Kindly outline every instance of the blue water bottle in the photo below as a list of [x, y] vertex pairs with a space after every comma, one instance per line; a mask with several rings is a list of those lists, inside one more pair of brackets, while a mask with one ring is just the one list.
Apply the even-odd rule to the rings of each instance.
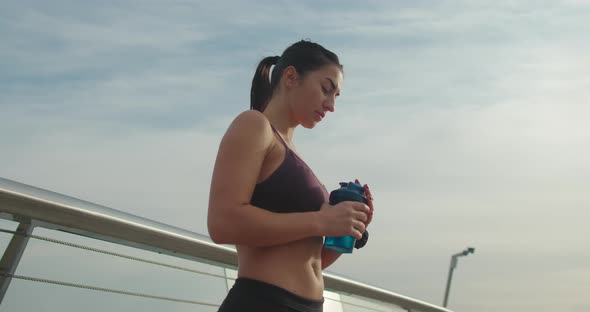
[[[329, 205], [335, 205], [343, 201], [355, 201], [367, 204], [368, 202], [364, 194], [364, 190], [361, 185], [351, 182], [340, 182], [340, 188], [332, 191], [329, 197]], [[339, 237], [325, 237], [324, 246], [328, 249], [340, 253], [352, 253], [355, 242], [355, 238], [352, 236], [343, 236]]]

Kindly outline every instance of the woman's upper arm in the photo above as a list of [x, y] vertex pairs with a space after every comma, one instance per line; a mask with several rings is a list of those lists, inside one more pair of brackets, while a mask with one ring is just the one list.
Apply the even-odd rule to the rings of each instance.
[[220, 144], [212, 176], [208, 212], [208, 224], [211, 237], [215, 236], [216, 225], [224, 219], [232, 216], [232, 210], [249, 203], [262, 165], [272, 141], [272, 131], [266, 117], [259, 112], [253, 110], [244, 112], [237, 116], [227, 130]]

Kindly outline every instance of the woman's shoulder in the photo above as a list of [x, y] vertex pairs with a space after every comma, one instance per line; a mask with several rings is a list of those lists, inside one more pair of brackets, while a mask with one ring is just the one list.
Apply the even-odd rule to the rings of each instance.
[[248, 110], [242, 112], [235, 117], [228, 129], [225, 136], [235, 136], [240, 138], [243, 140], [260, 140], [267, 141], [272, 139], [272, 129], [269, 121], [264, 114], [255, 110]]
[[271, 129], [270, 123], [266, 116], [260, 112], [255, 110], [248, 110], [242, 112], [235, 117], [230, 126], [230, 130], [248, 131], [261, 132], [265, 132]]
[[256, 110], [247, 110], [242, 112], [236, 116], [233, 123], [236, 123], [240, 125], [245, 125], [257, 127], [270, 127], [270, 123], [266, 116], [262, 113]]

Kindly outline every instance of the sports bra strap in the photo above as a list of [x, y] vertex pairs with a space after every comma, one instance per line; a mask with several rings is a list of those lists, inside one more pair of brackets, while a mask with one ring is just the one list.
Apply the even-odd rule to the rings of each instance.
[[280, 134], [274, 127], [271, 123], [271, 127], [274, 132], [279, 138], [280, 140], [287, 149], [290, 150], [290, 149]]

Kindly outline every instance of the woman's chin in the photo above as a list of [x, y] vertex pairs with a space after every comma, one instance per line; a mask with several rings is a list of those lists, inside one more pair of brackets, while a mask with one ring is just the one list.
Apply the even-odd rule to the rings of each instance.
[[309, 122], [304, 124], [301, 124], [304, 128], [308, 129], [312, 129], [320, 122], [314, 121], [313, 122]]

